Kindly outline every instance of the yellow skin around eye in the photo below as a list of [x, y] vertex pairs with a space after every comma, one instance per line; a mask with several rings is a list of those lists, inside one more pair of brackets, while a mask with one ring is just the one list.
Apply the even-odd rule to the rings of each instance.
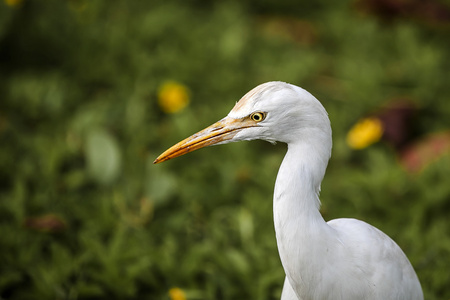
[[265, 114], [261, 112], [257, 112], [253, 113], [250, 117], [253, 121], [257, 122], [261, 122], [262, 121], [265, 119]]

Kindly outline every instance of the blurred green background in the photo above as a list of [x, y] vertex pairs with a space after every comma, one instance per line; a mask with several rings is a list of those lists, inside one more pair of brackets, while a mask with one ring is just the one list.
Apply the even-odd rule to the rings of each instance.
[[286, 147], [259, 141], [207, 148], [156, 166], [151, 163], [164, 149], [226, 115], [240, 97], [257, 84], [277, 79], [304, 87], [320, 99], [328, 111], [333, 126], [333, 154], [322, 187], [322, 212], [326, 220], [348, 216], [367, 221], [392, 237], [406, 253], [420, 277], [426, 299], [450, 299], [450, 155], [435, 157], [418, 172], [410, 173], [399, 162], [399, 151], [383, 141], [356, 152], [345, 143], [347, 131], [360, 119], [393, 99], [406, 98], [417, 106], [410, 139], [450, 129], [449, 1], [378, 0], [358, 1], [236, 1], [173, 1], [1, 0], [0, 15], [0, 299], [279, 299], [284, 275], [278, 256], [272, 221], [272, 193], [277, 171]]

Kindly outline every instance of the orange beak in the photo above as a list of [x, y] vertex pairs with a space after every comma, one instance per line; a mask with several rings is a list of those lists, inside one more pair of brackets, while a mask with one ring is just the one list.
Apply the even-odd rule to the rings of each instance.
[[225, 118], [217, 122], [193, 135], [176, 144], [168, 149], [155, 159], [154, 164], [162, 162], [185, 154], [201, 148], [229, 141], [242, 129], [256, 126], [256, 122], [248, 118], [236, 119], [225, 117]]

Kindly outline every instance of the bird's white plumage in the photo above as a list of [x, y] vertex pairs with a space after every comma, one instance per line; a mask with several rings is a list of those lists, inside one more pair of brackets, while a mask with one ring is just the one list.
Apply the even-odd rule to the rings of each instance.
[[[319, 212], [320, 204], [319, 195], [320, 187], [331, 153], [332, 143], [330, 122], [324, 108], [316, 98], [302, 88], [282, 82], [268, 82], [253, 89], [240, 100], [225, 118], [173, 146], [158, 157], [155, 164], [206, 146], [245, 140], [263, 139], [272, 142], [277, 141], [287, 143], [288, 149], [279, 170], [275, 185], [273, 201], [274, 224], [280, 257], [286, 274], [281, 300], [385, 300], [389, 299], [402, 300], [422, 300], [423, 295], [419, 281], [407, 257], [396, 243], [379, 230], [364, 222], [353, 219], [338, 219], [326, 222]], [[256, 119], [252, 118], [255, 113], [260, 117]]]
[[417, 277], [407, 257], [395, 242], [379, 230], [364, 222], [353, 219], [339, 219], [325, 222], [319, 211], [320, 203], [318, 195], [320, 187], [331, 152], [331, 127], [326, 111], [318, 100], [306, 91], [296, 86], [280, 82], [269, 82], [259, 86], [248, 93], [240, 100], [229, 114], [229, 118], [242, 118], [256, 111], [267, 112], [267, 118], [256, 127], [243, 129], [228, 142], [257, 139], [284, 142], [288, 144], [288, 150], [278, 173], [274, 194], [274, 219], [277, 242], [282, 263], [286, 273], [286, 279], [281, 300], [334, 299], [384, 299], [423, 299], [422, 291]]

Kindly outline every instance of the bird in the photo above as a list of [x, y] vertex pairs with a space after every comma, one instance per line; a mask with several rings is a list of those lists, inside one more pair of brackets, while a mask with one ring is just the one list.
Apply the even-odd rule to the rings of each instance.
[[251, 90], [240, 99], [226, 117], [174, 145], [157, 157], [154, 163], [159, 163], [204, 147], [232, 142], [258, 139], [287, 144], [287, 151], [279, 169], [275, 183], [273, 198], [273, 218], [278, 251], [286, 275], [281, 295], [281, 300], [317, 300], [332, 299], [359, 300], [363, 299], [372, 300], [400, 299], [417, 300], [423, 299], [423, 292], [418, 278], [408, 258], [397, 244], [383, 232], [365, 222], [351, 218], [334, 219], [326, 222], [320, 212], [320, 188], [332, 151], [332, 132], [328, 114], [320, 101], [304, 89], [292, 84], [276, 81], [261, 84]]

